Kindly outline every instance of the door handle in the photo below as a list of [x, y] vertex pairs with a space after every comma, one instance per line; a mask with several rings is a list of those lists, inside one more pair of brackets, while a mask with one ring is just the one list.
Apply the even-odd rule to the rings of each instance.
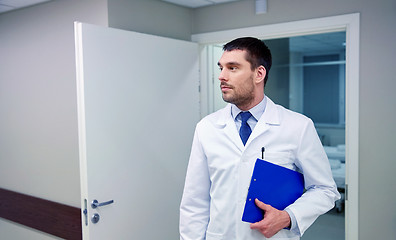
[[94, 209], [98, 207], [108, 205], [114, 203], [114, 200], [112, 200], [105, 202], [100, 203], [95, 199], [94, 199], [91, 204], [91, 207]]

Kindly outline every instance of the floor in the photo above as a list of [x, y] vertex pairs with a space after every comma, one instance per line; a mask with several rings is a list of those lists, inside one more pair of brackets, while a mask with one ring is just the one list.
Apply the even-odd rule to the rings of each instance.
[[339, 213], [335, 210], [331, 210], [331, 211], [319, 217], [316, 221], [304, 234], [301, 240], [345, 240], [345, 219], [344, 212]]

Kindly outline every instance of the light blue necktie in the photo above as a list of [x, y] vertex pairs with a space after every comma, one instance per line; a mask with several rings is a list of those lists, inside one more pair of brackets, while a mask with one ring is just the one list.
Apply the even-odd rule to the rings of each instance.
[[241, 116], [242, 121], [241, 126], [239, 132], [241, 139], [244, 145], [245, 145], [251, 133], [252, 132], [250, 127], [247, 122], [248, 120], [252, 115], [249, 111], [245, 112], [241, 112], [239, 115]]

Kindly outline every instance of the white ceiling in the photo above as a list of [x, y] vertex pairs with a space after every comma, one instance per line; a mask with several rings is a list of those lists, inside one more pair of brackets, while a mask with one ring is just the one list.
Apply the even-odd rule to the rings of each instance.
[[[51, 0], [0, 0], [0, 13], [2, 13], [15, 10], [21, 8], [27, 7], [45, 2], [49, 1]], [[160, 0], [162, 1], [171, 3], [182, 6], [191, 8], [195, 8], [213, 5], [228, 2], [239, 1], [237, 0]]]
[[50, 0], [0, 0], [0, 13], [2, 13], [10, 11], [17, 9], [26, 7], [49, 1]]
[[223, 3], [230, 2], [239, 1], [237, 0], [161, 0], [163, 1], [186, 7], [193, 8], [201, 7], [206, 6]]

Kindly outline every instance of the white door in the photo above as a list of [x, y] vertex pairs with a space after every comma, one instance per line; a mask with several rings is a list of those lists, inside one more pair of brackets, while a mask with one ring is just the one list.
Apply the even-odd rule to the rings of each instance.
[[[84, 239], [178, 239], [179, 207], [190, 149], [195, 125], [199, 119], [198, 64], [198, 45], [194, 43], [80, 23], [75, 23], [78, 101], [82, 209], [87, 211], [82, 214], [83, 232]], [[95, 200], [105, 205], [96, 207], [90, 205]]]

